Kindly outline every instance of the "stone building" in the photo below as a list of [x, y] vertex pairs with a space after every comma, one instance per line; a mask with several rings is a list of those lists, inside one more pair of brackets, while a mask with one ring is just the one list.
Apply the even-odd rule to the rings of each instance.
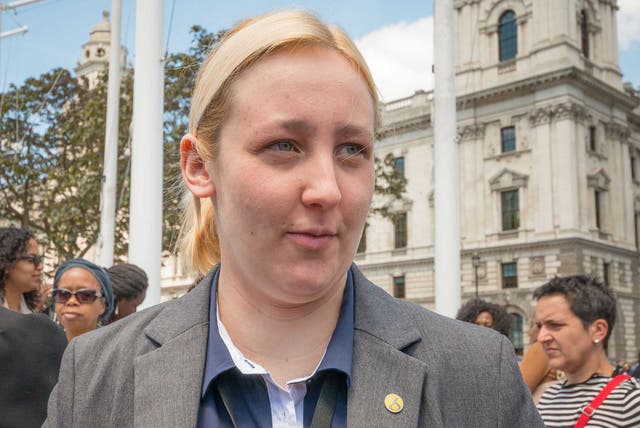
[[[457, 21], [456, 76], [461, 222], [461, 281], [463, 302], [475, 296], [476, 286], [480, 297], [506, 305], [515, 320], [513, 342], [518, 351], [527, 345], [526, 334], [534, 309], [532, 290], [554, 275], [592, 274], [606, 281], [616, 290], [619, 300], [618, 321], [610, 343], [610, 356], [634, 359], [640, 346], [640, 269], [638, 246], [640, 207], [640, 96], [623, 81], [617, 58], [616, 0], [459, 0], [454, 3]], [[369, 278], [393, 294], [432, 308], [434, 304], [434, 246], [432, 94], [419, 91], [412, 96], [383, 105], [381, 137], [377, 149], [379, 155], [393, 154], [408, 180], [405, 200], [390, 207], [398, 214], [393, 221], [371, 218], [356, 261]]]
[[[96, 85], [100, 76], [107, 71], [109, 63], [111, 45], [110, 42], [111, 24], [109, 20], [109, 12], [105, 10], [103, 13], [103, 19], [94, 26], [90, 34], [88, 41], [82, 45], [82, 54], [81, 59], [75, 69], [76, 75], [80, 78], [86, 78], [90, 89], [93, 89]], [[122, 45], [120, 62], [123, 69], [126, 64], [126, 48]]]

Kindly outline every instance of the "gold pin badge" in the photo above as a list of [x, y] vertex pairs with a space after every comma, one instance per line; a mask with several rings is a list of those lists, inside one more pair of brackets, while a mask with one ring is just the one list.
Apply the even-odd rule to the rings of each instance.
[[388, 411], [395, 414], [401, 412], [404, 406], [403, 399], [398, 394], [391, 393], [386, 396], [384, 400], [385, 406]]

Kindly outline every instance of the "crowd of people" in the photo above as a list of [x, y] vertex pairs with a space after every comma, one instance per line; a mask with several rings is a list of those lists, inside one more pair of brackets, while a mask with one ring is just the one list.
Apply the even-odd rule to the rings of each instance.
[[40, 427], [45, 420], [47, 399], [57, 381], [62, 355], [69, 340], [133, 313], [144, 298], [148, 282], [145, 272], [135, 265], [126, 263], [118, 264], [106, 269], [84, 259], [74, 259], [63, 262], [56, 268], [52, 286], [46, 286], [43, 276], [44, 258], [40, 252], [34, 235], [25, 228], [3, 227], [0, 231], [0, 378], [2, 382], [0, 389], [0, 427]]
[[607, 358], [607, 344], [616, 320], [616, 299], [607, 285], [587, 276], [554, 277], [533, 292], [536, 303], [529, 349], [519, 365], [509, 338], [509, 314], [500, 305], [476, 299], [464, 304], [455, 321], [388, 294], [368, 280], [353, 262], [375, 188], [373, 147], [378, 119], [378, 97], [369, 69], [355, 45], [342, 30], [326, 25], [309, 12], [284, 10], [240, 22], [213, 47], [201, 67], [193, 93], [188, 132], [180, 143], [181, 167], [188, 204], [184, 218], [182, 253], [202, 279], [185, 296], [135, 313], [148, 285], [145, 273], [133, 265], [118, 265], [105, 269], [83, 259], [68, 260], [56, 267], [50, 297], [55, 323], [35, 313], [42, 304], [43, 261], [34, 235], [22, 228], [0, 228], [0, 403], [2, 426], [91, 427], [163, 426], [212, 427], [367, 427], [371, 426], [506, 427], [640, 426], [640, 382], [617, 372]]

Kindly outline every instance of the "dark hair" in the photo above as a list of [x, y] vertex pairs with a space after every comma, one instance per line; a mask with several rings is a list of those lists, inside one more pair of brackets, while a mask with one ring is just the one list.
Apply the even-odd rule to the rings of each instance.
[[609, 338], [612, 332], [616, 319], [616, 299], [612, 290], [605, 284], [590, 276], [580, 275], [555, 277], [545, 284], [535, 290], [533, 296], [537, 300], [545, 296], [561, 295], [565, 297], [568, 302], [570, 310], [581, 320], [585, 328], [592, 324], [596, 319], [604, 319], [608, 325], [608, 331], [606, 336], [602, 342], [606, 350]]
[[[5, 281], [7, 277], [9, 269], [26, 253], [28, 243], [30, 239], [35, 239], [34, 235], [28, 230], [23, 228], [9, 227], [4, 227], [0, 229], [0, 298], [4, 299], [5, 291]], [[27, 305], [32, 311], [36, 309], [38, 298], [38, 291], [34, 290], [23, 294]]]
[[503, 307], [497, 304], [485, 301], [481, 299], [472, 299], [465, 303], [459, 310], [456, 316], [456, 319], [471, 323], [474, 323], [478, 315], [483, 312], [488, 312], [493, 317], [493, 329], [508, 337], [511, 329], [511, 317]]
[[148, 285], [148, 278], [145, 272], [139, 267], [133, 264], [125, 263], [112, 266], [107, 269], [116, 299], [116, 300], [123, 299], [123, 298], [129, 300], [134, 299], [147, 289]]

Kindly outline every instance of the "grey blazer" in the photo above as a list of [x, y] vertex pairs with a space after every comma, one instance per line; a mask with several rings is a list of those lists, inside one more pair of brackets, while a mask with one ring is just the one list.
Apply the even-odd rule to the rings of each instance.
[[[411, 303], [395, 299], [366, 279], [354, 265], [355, 319], [352, 383], [348, 393], [348, 426], [356, 427], [544, 427], [522, 379], [509, 340], [491, 330], [448, 319]], [[210, 285], [212, 277], [211, 272], [198, 286], [182, 298], [155, 306], [108, 326], [73, 339], [64, 355], [58, 382], [49, 400], [46, 427], [195, 427], [197, 419], [207, 340]], [[404, 410], [394, 414], [385, 409], [384, 398], [389, 393], [399, 394], [404, 400]]]

